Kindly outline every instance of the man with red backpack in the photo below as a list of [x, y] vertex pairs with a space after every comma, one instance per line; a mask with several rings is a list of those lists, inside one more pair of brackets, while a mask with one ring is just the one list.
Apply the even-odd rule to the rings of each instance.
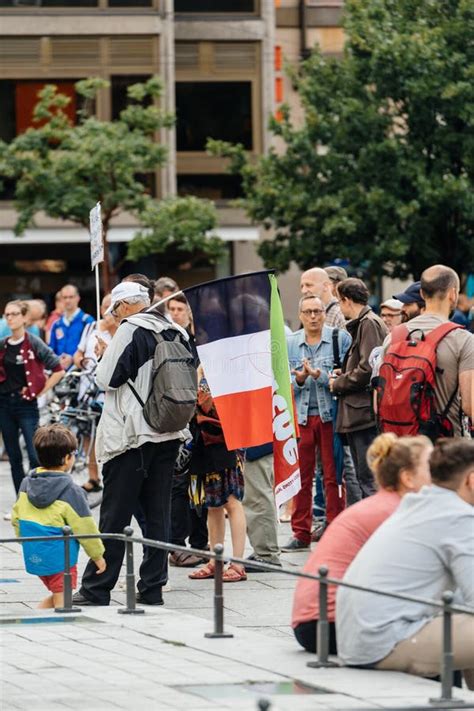
[[455, 271], [445, 265], [434, 265], [424, 271], [421, 277], [421, 294], [426, 303], [425, 312], [394, 329], [384, 345], [384, 357], [376, 383], [378, 398], [378, 418], [381, 431], [392, 431], [399, 435], [423, 433], [434, 439], [440, 436], [462, 436], [462, 412], [472, 418], [474, 391], [474, 336], [461, 327], [448, 321], [458, 299], [460, 286], [459, 278]]

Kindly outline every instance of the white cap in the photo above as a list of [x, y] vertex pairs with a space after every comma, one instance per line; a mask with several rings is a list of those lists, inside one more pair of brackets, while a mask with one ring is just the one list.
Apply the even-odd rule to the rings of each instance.
[[111, 313], [118, 302], [125, 300], [125, 301], [129, 298], [139, 296], [144, 297], [144, 301], [149, 301], [149, 296], [148, 289], [144, 286], [136, 282], [129, 281], [125, 281], [120, 283], [112, 289], [111, 296], [111, 303], [109, 307], [106, 311], [106, 314]]
[[380, 305], [380, 308], [384, 307], [394, 311], [401, 311], [402, 307], [403, 307], [403, 303], [397, 299], [393, 298], [389, 298]]

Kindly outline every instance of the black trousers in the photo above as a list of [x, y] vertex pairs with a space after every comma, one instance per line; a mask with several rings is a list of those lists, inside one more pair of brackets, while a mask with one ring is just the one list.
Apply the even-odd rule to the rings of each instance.
[[[312, 620], [310, 621], [301, 623], [293, 630], [296, 639], [301, 646], [307, 651], [312, 653], [316, 653], [317, 649], [316, 637], [318, 620]], [[329, 654], [333, 655], [337, 655], [336, 630], [335, 622], [329, 622]]]
[[367, 463], [366, 456], [368, 448], [377, 435], [377, 431], [375, 427], [372, 427], [361, 430], [347, 433], [347, 438], [355, 468], [356, 477], [360, 487], [362, 499], [372, 495], [376, 492], [375, 479]]
[[204, 506], [201, 510], [201, 515], [198, 515], [195, 510], [191, 508], [190, 503], [188, 490], [190, 481], [189, 472], [173, 473], [171, 501], [171, 543], [178, 545], [186, 546], [186, 539], [189, 539], [189, 543], [192, 548], [204, 550], [208, 543], [207, 516], [207, 510]]
[[[104, 487], [99, 526], [101, 533], [122, 533], [124, 528], [129, 525], [138, 503], [142, 508], [146, 522], [147, 537], [165, 542], [170, 542], [170, 512], [172, 475], [180, 441], [176, 439], [160, 443], [148, 442], [138, 448], [129, 450], [104, 464], [102, 475]], [[84, 573], [80, 592], [91, 601], [102, 605], [110, 603], [110, 594], [118, 579], [124, 555], [124, 543], [107, 539], [104, 543], [107, 567], [104, 573], [97, 576], [95, 562], [89, 561]], [[154, 548], [146, 547], [140, 569], [140, 576], [137, 587], [148, 601], [155, 602], [161, 599], [161, 588], [167, 583], [167, 552]]]

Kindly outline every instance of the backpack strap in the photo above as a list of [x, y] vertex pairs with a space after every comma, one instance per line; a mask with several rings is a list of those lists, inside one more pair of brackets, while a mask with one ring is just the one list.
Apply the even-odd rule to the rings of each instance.
[[339, 328], [334, 328], [332, 334], [333, 358], [334, 368], [340, 369], [342, 365], [340, 360], [339, 337]]
[[144, 405], [145, 407], [145, 402], [142, 400], [134, 386], [132, 384], [130, 380], [127, 380], [127, 384], [143, 409]]
[[333, 301], [333, 302], [329, 304], [327, 308], [325, 310], [326, 315], [330, 312], [333, 307], [338, 303], [337, 301]]
[[430, 343], [436, 349], [440, 342], [452, 331], [458, 329], [464, 329], [465, 327], [459, 324], [451, 322], [446, 322], [438, 326], [425, 336], [425, 340]]

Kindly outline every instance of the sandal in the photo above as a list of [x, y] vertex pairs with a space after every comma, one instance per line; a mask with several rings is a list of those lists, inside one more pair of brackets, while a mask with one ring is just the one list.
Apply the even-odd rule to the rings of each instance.
[[91, 479], [90, 479], [82, 485], [82, 487], [86, 492], [87, 493], [95, 493], [101, 491], [102, 491], [103, 488], [99, 482], [95, 480]]
[[237, 567], [234, 563], [230, 563], [228, 567], [224, 572], [222, 578], [222, 582], [232, 582], [245, 581], [247, 580], [247, 576], [244, 568]]
[[205, 565], [192, 573], [187, 576], [191, 579], [210, 579], [214, 578], [214, 565], [209, 562]]

